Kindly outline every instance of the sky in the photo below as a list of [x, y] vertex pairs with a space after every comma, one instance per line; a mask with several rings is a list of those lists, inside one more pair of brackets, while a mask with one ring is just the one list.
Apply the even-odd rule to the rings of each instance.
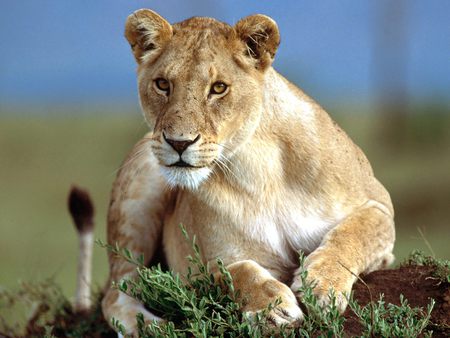
[[[376, 82], [379, 60], [392, 60], [384, 77], [386, 85], [393, 78], [400, 76], [412, 100], [450, 100], [450, 0], [307, 0], [303, 1], [233, 0], [156, 0], [152, 1], [88, 0], [71, 1], [53, 0], [27, 1], [17, 0], [0, 2], [0, 114], [12, 107], [26, 106], [39, 110], [54, 105], [88, 106], [93, 105], [137, 104], [135, 63], [123, 34], [126, 17], [138, 8], [151, 8], [173, 23], [194, 16], [209, 16], [233, 24], [246, 15], [261, 13], [271, 16], [279, 25], [282, 41], [273, 66], [321, 103], [370, 101], [377, 92]], [[404, 3], [404, 17], [399, 16], [394, 7], [396, 3]], [[395, 38], [399, 31], [404, 33], [401, 45]], [[380, 43], [380, 36], [382, 41], [391, 41], [391, 45]]]

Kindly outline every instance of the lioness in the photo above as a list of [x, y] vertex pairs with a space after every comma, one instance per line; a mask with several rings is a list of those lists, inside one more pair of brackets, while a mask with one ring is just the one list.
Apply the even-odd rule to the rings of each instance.
[[[137, 62], [138, 86], [141, 105], [150, 131], [133, 149], [119, 172], [113, 187], [108, 218], [108, 243], [128, 248], [137, 255], [143, 254], [149, 265], [161, 250], [170, 269], [183, 275], [187, 270], [190, 248], [178, 225], [183, 224], [189, 234], [196, 236], [204, 261], [210, 263], [214, 272], [218, 256], [227, 264], [236, 287], [247, 300], [242, 309], [253, 314], [280, 297], [282, 302], [268, 314], [274, 326], [298, 323], [303, 317], [299, 304], [299, 252], [307, 254], [304, 268], [308, 269], [308, 278], [316, 283], [314, 290], [322, 306], [329, 304], [329, 290], [334, 290], [341, 311], [347, 306], [346, 295], [350, 292], [357, 275], [388, 265], [393, 261], [392, 251], [395, 237], [392, 204], [388, 193], [374, 176], [367, 158], [320, 106], [271, 67], [280, 39], [275, 21], [265, 15], [252, 15], [241, 20], [233, 27], [210, 18], [195, 17], [173, 25], [151, 10], [141, 9], [128, 16], [125, 33]], [[108, 288], [102, 304], [105, 317], [119, 319], [131, 334], [135, 332], [136, 314], [142, 312], [146, 320], [160, 319], [135, 300], [113, 288]], [[110, 282], [134, 277], [135, 266], [110, 254]]]

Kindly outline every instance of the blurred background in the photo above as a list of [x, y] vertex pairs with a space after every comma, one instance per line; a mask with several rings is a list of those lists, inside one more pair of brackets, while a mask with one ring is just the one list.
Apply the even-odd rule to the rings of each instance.
[[[96, 238], [105, 240], [105, 220], [110, 188], [118, 167], [129, 149], [146, 131], [136, 95], [135, 63], [123, 34], [124, 20], [134, 10], [145, 7], [154, 9], [172, 23], [193, 16], [209, 16], [233, 24], [246, 15], [257, 13], [269, 15], [277, 21], [283, 39], [273, 66], [319, 102], [365, 152], [372, 163], [375, 173], [391, 193], [396, 211], [397, 236], [396, 255], [399, 262], [416, 247], [442, 258], [450, 258], [450, 4], [447, 0], [421, 1], [417, 0], [265, 1], [158, 0], [152, 1], [71, 1], [41, 0], [37, 1], [2, 1], [0, 8], [0, 287], [14, 288], [19, 280], [37, 281], [53, 275], [68, 296], [74, 293], [77, 249], [77, 238], [66, 208], [67, 192], [73, 182], [91, 190], [96, 208]], [[94, 262], [94, 281], [100, 287], [105, 282], [107, 274], [106, 252], [96, 246]]]

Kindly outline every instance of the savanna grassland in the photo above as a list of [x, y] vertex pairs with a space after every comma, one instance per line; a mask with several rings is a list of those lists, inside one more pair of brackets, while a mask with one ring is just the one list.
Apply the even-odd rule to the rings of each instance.
[[[117, 169], [128, 150], [147, 130], [140, 114], [134, 111], [128, 114], [108, 114], [104, 112], [90, 115], [65, 112], [64, 117], [58, 116], [0, 115], [0, 287], [14, 288], [19, 280], [38, 281], [53, 276], [68, 297], [74, 293], [77, 249], [76, 235], [66, 209], [67, 192], [73, 182], [91, 191], [96, 209], [96, 238], [105, 239], [105, 221], [109, 191]], [[450, 258], [450, 143], [450, 118], [446, 115], [433, 115], [427, 118], [419, 115], [408, 120], [406, 138], [401, 145], [389, 144], [384, 141], [382, 132], [383, 124], [371, 114], [333, 114], [335, 118], [366, 153], [372, 163], [376, 175], [390, 191], [396, 208], [397, 240], [395, 251], [398, 261], [402, 260], [414, 249], [421, 249], [440, 258]], [[94, 281], [99, 286], [103, 285], [107, 274], [105, 250], [97, 246], [94, 251]]]

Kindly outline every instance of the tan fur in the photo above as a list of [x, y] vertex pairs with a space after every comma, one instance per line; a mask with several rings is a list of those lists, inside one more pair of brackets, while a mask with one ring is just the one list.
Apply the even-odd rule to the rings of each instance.
[[[209, 18], [192, 18], [172, 26], [151, 10], [141, 10], [128, 17], [125, 32], [138, 63], [138, 86], [141, 103], [150, 131], [132, 152], [120, 171], [113, 188], [108, 221], [108, 242], [131, 249], [137, 254], [144, 253], [148, 263], [162, 244], [169, 268], [183, 275], [187, 271], [190, 249], [180, 231], [179, 224], [183, 224], [189, 234], [196, 236], [204, 261], [214, 266], [218, 256], [228, 265], [233, 276], [236, 289], [240, 289], [246, 301], [243, 310], [254, 313], [278, 297], [284, 301], [269, 314], [275, 325], [293, 324], [303, 317], [296, 298], [300, 301], [298, 271], [300, 250], [309, 255], [306, 260], [309, 279], [316, 282], [315, 292], [324, 306], [329, 302], [328, 293], [331, 288], [336, 292], [341, 310], [345, 309], [347, 302], [345, 297], [350, 291], [356, 275], [385, 266], [393, 260], [392, 252], [395, 235], [392, 204], [388, 193], [376, 179], [365, 156], [319, 105], [270, 67], [279, 43], [278, 29], [274, 20], [262, 15], [251, 16], [241, 20], [233, 27]], [[110, 288], [103, 302], [103, 310], [106, 317], [122, 320], [129, 332], [133, 332], [136, 312], [142, 311], [147, 320], [156, 318], [134, 300]], [[133, 276], [133, 266], [110, 255], [110, 282]], [[223, 95], [211, 94], [210, 87], [219, 80], [229, 86]], [[169, 94], [158, 89], [153, 80], [164, 78], [170, 82]], [[192, 142], [180, 156], [168, 142]], [[170, 167], [180, 159], [193, 167]]]

